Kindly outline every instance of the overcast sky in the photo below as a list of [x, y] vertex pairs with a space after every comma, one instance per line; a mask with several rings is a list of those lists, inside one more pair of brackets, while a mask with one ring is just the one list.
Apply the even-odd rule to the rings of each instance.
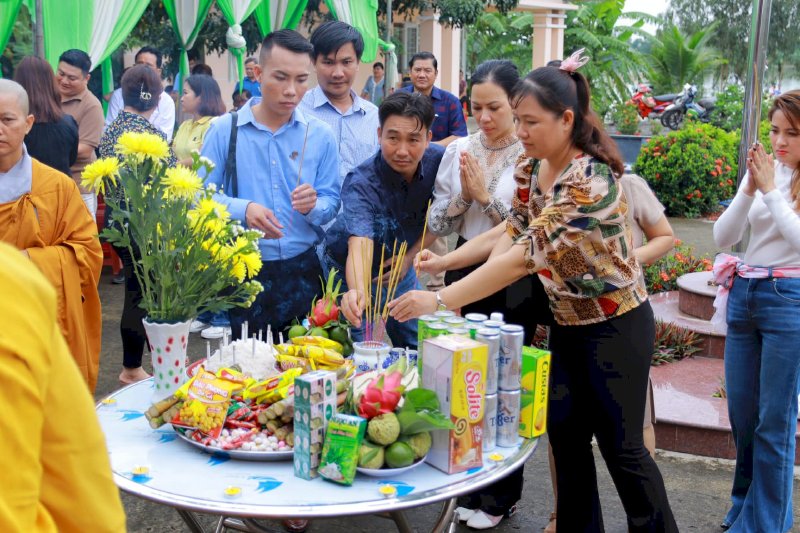
[[[626, 0], [624, 11], [635, 12], [642, 12], [654, 15], [660, 15], [666, 11], [668, 0]], [[643, 28], [652, 34], [655, 30], [655, 26], [648, 24]]]

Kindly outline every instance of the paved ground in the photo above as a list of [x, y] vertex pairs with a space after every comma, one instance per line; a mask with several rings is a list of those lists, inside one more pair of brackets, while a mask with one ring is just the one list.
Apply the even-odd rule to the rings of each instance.
[[[668, 453], [658, 454], [657, 459], [680, 530], [686, 532], [720, 532], [717, 526], [727, 509], [732, 467], [731, 462]], [[552, 493], [544, 445], [541, 446], [526, 465], [525, 487], [519, 513], [501, 524], [495, 531], [506, 533], [522, 530], [531, 532], [538, 531], [545, 526], [552, 507]], [[103, 354], [97, 393], [99, 398], [117, 388], [117, 379], [121, 363], [121, 350], [118, 328], [123, 292], [122, 286], [110, 285], [110, 275], [104, 275], [100, 287], [103, 305], [104, 329]], [[174, 511], [168, 507], [139, 500], [130, 496], [122, 495], [128, 518], [128, 527], [131, 532], [159, 532], [188, 531]], [[624, 513], [611, 480], [600, 456], [596, 451], [599, 485], [607, 533], [626, 532]], [[370, 532], [385, 530], [392, 531], [391, 525], [381, 518], [364, 518], [355, 522], [343, 519], [321, 520], [313, 524], [310, 531], [338, 533]], [[714, 253], [716, 249], [711, 238], [711, 224], [706, 221], [671, 220], [678, 237], [696, 246], [698, 253]], [[427, 531], [438, 510], [438, 506], [430, 506], [410, 515], [411, 522], [418, 531]], [[198, 337], [189, 342], [189, 352], [193, 359], [202, 353], [204, 344]], [[796, 482], [794, 495], [795, 521], [800, 528], [800, 490]], [[203, 521], [212, 530], [213, 517], [204, 517]], [[269, 465], [258, 465], [259, 469]]]

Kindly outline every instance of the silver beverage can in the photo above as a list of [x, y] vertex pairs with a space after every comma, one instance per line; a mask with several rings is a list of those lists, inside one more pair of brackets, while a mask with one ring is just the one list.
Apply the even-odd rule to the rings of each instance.
[[446, 318], [457, 316], [456, 315], [454, 311], [446, 310], [442, 310], [434, 312], [433, 316], [437, 317], [441, 320], [442, 320]]
[[507, 324], [500, 327], [500, 349], [498, 375], [498, 388], [501, 390], [513, 390], [520, 389], [522, 354], [522, 347], [524, 343], [524, 329], [521, 325]]
[[492, 314], [491, 312], [489, 319], [493, 321], [504, 321], [504, 317], [503, 313], [499, 312], [493, 312]]
[[466, 327], [458, 326], [452, 326], [448, 329], [448, 333], [454, 335], [460, 335], [465, 337], [469, 337], [469, 331]]
[[487, 328], [498, 329], [506, 323], [502, 321], [488, 320], [487, 320], [483, 322], [483, 327]]
[[481, 313], [468, 313], [463, 317], [469, 322], [476, 322], [481, 323], [490, 318], [486, 315]]
[[498, 389], [498, 381], [500, 337], [497, 330], [489, 328], [482, 328], [477, 331], [475, 340], [479, 342], [485, 343], [488, 347], [487, 370], [486, 375], [486, 395], [495, 394]]
[[514, 447], [518, 445], [521, 439], [519, 432], [519, 424], [520, 402], [521, 393], [519, 389], [511, 391], [507, 391], [499, 390], [497, 395], [496, 440], [496, 445], [500, 447]]
[[450, 326], [463, 326], [468, 322], [465, 318], [458, 316], [448, 317], [443, 319], [442, 322], [447, 324]]
[[496, 447], [497, 427], [497, 415], [498, 399], [497, 394], [486, 394], [484, 401], [484, 410], [482, 440], [482, 449], [484, 453], [492, 450]]

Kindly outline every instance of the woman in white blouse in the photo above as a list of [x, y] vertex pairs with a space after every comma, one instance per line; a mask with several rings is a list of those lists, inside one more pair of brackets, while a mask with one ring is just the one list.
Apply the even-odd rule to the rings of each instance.
[[[458, 234], [458, 246], [498, 225], [508, 217], [516, 185], [513, 174], [517, 161], [524, 153], [523, 147], [517, 138], [509, 99], [519, 79], [519, 73], [515, 65], [507, 60], [489, 60], [479, 65], [472, 76], [471, 105], [479, 130], [448, 145], [439, 168], [429, 220], [429, 230], [439, 235]], [[551, 324], [552, 318], [541, 283], [534, 276], [524, 278], [492, 296], [464, 307], [461, 313], [477, 312], [488, 314], [494, 311], [504, 312], [506, 322], [522, 324], [526, 329], [527, 340], [531, 340], [538, 324]], [[447, 272], [445, 280], [448, 285], [454, 283], [479, 266]]]
[[723, 288], [728, 288], [725, 372], [729, 413], [737, 454], [731, 498], [732, 506], [722, 524], [722, 528], [738, 532], [762, 531], [781, 532], [792, 530], [792, 489], [798, 407], [797, 396], [800, 390], [800, 216], [800, 92], [796, 90], [777, 96], [769, 113], [771, 128], [770, 136], [774, 157], [766, 153], [762, 145], [756, 144], [748, 152], [748, 172], [733, 201], [714, 226], [714, 235], [717, 246], [726, 247], [741, 242], [748, 222], [751, 235], [742, 261], [727, 256], [715, 264], [715, 275]]

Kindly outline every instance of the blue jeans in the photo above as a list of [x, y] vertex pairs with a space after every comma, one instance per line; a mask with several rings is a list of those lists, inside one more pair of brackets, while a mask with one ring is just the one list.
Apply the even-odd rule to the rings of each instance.
[[206, 312], [200, 314], [197, 319], [199, 321], [208, 324], [213, 327], [230, 327], [230, 322], [228, 317], [228, 313], [225, 311], [216, 313]]
[[728, 329], [724, 358], [729, 415], [737, 454], [731, 498], [732, 506], [725, 520], [732, 532], [785, 532], [792, 528], [792, 491], [798, 406], [800, 356], [800, 279], [783, 278], [751, 279], [736, 277], [729, 295], [727, 314]]

